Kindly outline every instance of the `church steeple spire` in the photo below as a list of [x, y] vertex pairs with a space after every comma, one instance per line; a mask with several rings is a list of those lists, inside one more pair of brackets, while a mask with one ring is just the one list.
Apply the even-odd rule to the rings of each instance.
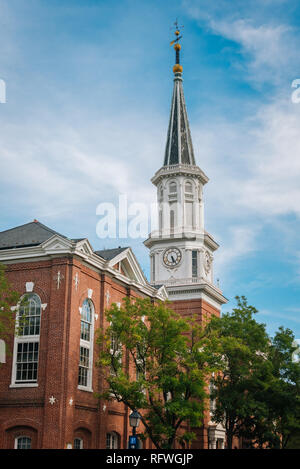
[[182, 72], [183, 68], [180, 64], [180, 55], [181, 45], [178, 43], [181, 38], [177, 22], [176, 23], [175, 40], [170, 43], [175, 46], [174, 47], [176, 54], [175, 64], [173, 68], [174, 76], [174, 85], [169, 125], [168, 130], [164, 161], [164, 166], [178, 165], [179, 164], [196, 165], [194, 156], [194, 152], [192, 142], [184, 96], [182, 82]]
[[[193, 309], [199, 300], [197, 308], [204, 317], [207, 313], [206, 304], [218, 313], [222, 305], [226, 301], [218, 287], [214, 285], [213, 270], [213, 254], [218, 245], [204, 227], [204, 186], [208, 181], [206, 174], [196, 165], [187, 115], [182, 84], [182, 67], [180, 63], [180, 33], [176, 22], [175, 39], [172, 43], [176, 53], [176, 61], [173, 68], [174, 76], [174, 86], [164, 164], [155, 174], [151, 180], [157, 189], [157, 229], [152, 231], [144, 242], [145, 246], [150, 249], [151, 274], [151, 284], [165, 286], [171, 301], [185, 301], [184, 307]], [[183, 307], [181, 302], [178, 307]]]

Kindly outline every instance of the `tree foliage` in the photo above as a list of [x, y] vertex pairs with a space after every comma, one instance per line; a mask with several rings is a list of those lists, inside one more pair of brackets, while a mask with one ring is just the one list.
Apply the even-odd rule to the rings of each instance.
[[143, 436], [149, 436], [157, 448], [172, 448], [175, 441], [191, 441], [195, 436], [190, 428], [202, 425], [205, 405], [207, 401], [206, 386], [207, 374], [217, 370], [218, 366], [214, 350], [218, 340], [212, 335], [206, 336], [202, 328], [195, 319], [186, 320], [176, 314], [164, 303], [153, 304], [147, 299], [139, 299], [132, 301], [126, 298], [123, 307], [119, 308], [114, 304], [107, 312], [106, 318], [109, 325], [106, 329], [100, 331], [98, 340], [101, 350], [98, 362], [105, 379], [106, 389], [98, 396], [108, 400], [116, 400], [125, 404], [132, 410], [138, 409], [145, 429]]
[[202, 327], [197, 317], [184, 318], [176, 314], [164, 303], [153, 304], [148, 300], [139, 299], [132, 301], [127, 298], [120, 309], [114, 303], [106, 315], [108, 327], [100, 331], [98, 341], [101, 350], [98, 362], [106, 387], [99, 396], [104, 399], [121, 401], [130, 408], [139, 410], [144, 425], [143, 438], [149, 436], [157, 448], [172, 448], [175, 442], [191, 442], [195, 436], [191, 429], [202, 425], [204, 412], [208, 402], [208, 384], [211, 376], [210, 398], [215, 402], [211, 408], [212, 420], [225, 426], [227, 448], [232, 448], [234, 437], [243, 438], [250, 447], [267, 448], [284, 448], [297, 444], [297, 437], [300, 433], [300, 403], [299, 398], [300, 362], [294, 359], [296, 349], [293, 332], [288, 329], [280, 328], [272, 339], [264, 326], [255, 320], [256, 308], [248, 304], [246, 297], [236, 297], [237, 305], [231, 312], [219, 317], [214, 316]]
[[278, 448], [286, 446], [292, 434], [300, 429], [299, 412], [299, 387], [300, 365], [293, 358], [296, 349], [293, 334], [289, 329], [280, 328], [272, 340], [266, 332], [265, 325], [257, 322], [253, 316], [258, 312], [253, 306], [249, 306], [245, 297], [236, 297], [237, 303], [231, 314], [227, 313], [220, 318], [213, 318], [208, 326], [209, 330], [217, 332], [220, 338], [220, 350], [223, 356], [223, 362], [222, 373], [216, 375], [213, 379], [213, 397], [216, 402], [213, 414], [213, 421], [224, 424], [226, 432], [227, 447], [231, 449], [234, 436], [248, 440], [249, 446], [263, 448]]
[[298, 346], [295, 342], [294, 334], [291, 330], [280, 327], [270, 345], [269, 358], [272, 364], [272, 384], [267, 398], [274, 422], [275, 430], [280, 448], [286, 448], [292, 437], [300, 433], [300, 363], [299, 359]]
[[8, 280], [5, 273], [5, 266], [0, 263], [0, 339], [7, 339], [13, 330], [14, 326], [14, 315], [13, 315], [10, 307], [17, 304], [20, 298], [20, 294], [16, 291], [14, 289]]
[[257, 406], [257, 402], [249, 392], [249, 388], [255, 376], [257, 377], [265, 362], [264, 358], [268, 344], [268, 336], [263, 325], [257, 323], [252, 316], [257, 312], [255, 308], [247, 304], [246, 299], [237, 297], [237, 307], [233, 309], [232, 314], [228, 313], [219, 318], [214, 316], [206, 328], [217, 333], [219, 337], [219, 352], [222, 356], [222, 372], [213, 377], [213, 387], [214, 391], [212, 397], [216, 401], [213, 416], [214, 422], [224, 424], [228, 448], [232, 448], [233, 436], [240, 436], [247, 416], [252, 415]]

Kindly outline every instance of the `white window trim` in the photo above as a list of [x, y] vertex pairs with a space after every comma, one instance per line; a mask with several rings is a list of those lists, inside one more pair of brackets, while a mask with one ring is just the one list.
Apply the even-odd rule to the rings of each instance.
[[[191, 252], [191, 269], [192, 267], [191, 276], [193, 278], [198, 278], [200, 276], [199, 273], [199, 268], [200, 264], [199, 259], [199, 253], [197, 249], [192, 249]], [[195, 259], [196, 263], [196, 275], [193, 275], [193, 260], [194, 259]], [[194, 258], [193, 258], [193, 253], [196, 253]]]
[[14, 449], [18, 449], [18, 440], [22, 438], [26, 438], [30, 439], [31, 443], [32, 446], [32, 438], [30, 436], [26, 435], [20, 435], [17, 437], [15, 437], [14, 444]]
[[[82, 438], [78, 437], [75, 437], [73, 443], [73, 449], [83, 449], [83, 443], [84, 443]], [[75, 448], [75, 440], [79, 440], [80, 442], [80, 448]]]
[[[189, 180], [185, 180], [184, 185], [184, 193], [186, 194], [190, 194], [194, 195], [194, 186], [193, 181]], [[191, 187], [191, 191], [187, 190], [186, 189], [187, 185]]]
[[[82, 305], [87, 299], [92, 306], [91, 316], [91, 320], [90, 341], [87, 341], [80, 338], [80, 342], [79, 349], [80, 351], [80, 347], [88, 348], [89, 352], [89, 364], [87, 380], [87, 386], [79, 385], [78, 383], [78, 389], [84, 391], [89, 392], [93, 392], [92, 384], [93, 374], [93, 360], [94, 338], [94, 327], [95, 313], [95, 309], [93, 301], [89, 298], [87, 298], [83, 301]], [[81, 313], [80, 315], [80, 322], [81, 320]], [[78, 371], [79, 369], [79, 364], [78, 366]]]
[[[106, 449], [120, 449], [120, 436], [117, 432], [113, 431], [106, 433]], [[117, 448], [115, 448], [112, 444], [111, 445], [113, 437], [115, 439]], [[107, 440], [109, 434], [110, 441], [110, 448], [107, 448]], [[111, 446], [112, 446], [114, 447], [111, 448]]]
[[[18, 344], [23, 343], [39, 343], [38, 360], [38, 366], [39, 368], [40, 345], [40, 332], [39, 335], [31, 335], [23, 336], [15, 334], [14, 339], [13, 358], [12, 367], [12, 371], [10, 388], [31, 387], [38, 387], [38, 372], [37, 375], [37, 379], [30, 382], [16, 382], [17, 360], [17, 354]], [[41, 331], [42, 313], [43, 309], [40, 297], [34, 292], [29, 292], [22, 295], [21, 299], [16, 308], [16, 322], [15, 331], [17, 331], [19, 326], [19, 311], [20, 303], [24, 296], [32, 294], [36, 295], [39, 299], [40, 303], [40, 329]]]
[[[169, 194], [174, 194], [178, 192], [178, 185], [176, 180], [172, 180], [173, 181], [170, 181], [168, 186], [169, 192], [168, 190]], [[175, 185], [176, 189], [175, 190], [171, 190], [172, 185], [174, 187]]]
[[6, 363], [6, 345], [4, 340], [0, 339], [0, 363]]

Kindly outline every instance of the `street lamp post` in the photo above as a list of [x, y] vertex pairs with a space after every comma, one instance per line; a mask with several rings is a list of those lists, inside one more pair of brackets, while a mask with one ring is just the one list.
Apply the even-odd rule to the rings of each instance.
[[129, 436], [129, 448], [132, 449], [137, 449], [138, 447], [138, 438], [136, 435], [136, 428], [138, 427], [141, 417], [138, 411], [136, 410], [135, 410], [129, 415], [129, 419], [130, 425], [132, 428], [132, 436]]

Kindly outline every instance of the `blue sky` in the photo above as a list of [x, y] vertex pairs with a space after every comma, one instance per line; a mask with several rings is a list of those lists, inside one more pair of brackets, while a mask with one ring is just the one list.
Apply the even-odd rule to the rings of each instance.
[[69, 237], [88, 237], [95, 249], [124, 245], [132, 246], [146, 274], [149, 270], [148, 256], [141, 239], [98, 239], [96, 207], [101, 202], [115, 202], [120, 194], [127, 194], [129, 200], [149, 203], [155, 200], [155, 190], [149, 179], [162, 164], [171, 101], [174, 52], [169, 45], [173, 33], [170, 29], [177, 17], [184, 26], [182, 45], [182, 64], [184, 68], [184, 88], [197, 163], [211, 179], [205, 188], [205, 224], [221, 246], [215, 256], [215, 276], [229, 302], [222, 310], [227, 311], [234, 305], [234, 295], [243, 295], [260, 311], [256, 319], [266, 323], [271, 335], [280, 325], [289, 326], [300, 339], [300, 105], [291, 101], [292, 81], [300, 77], [299, 32], [300, 5], [294, 0], [207, 1], [101, 0], [2, 0], [0, 7], [0, 38], [1, 42], [0, 75], [7, 85], [7, 102], [0, 105], [0, 158], [1, 210], [0, 231], [37, 219]]

